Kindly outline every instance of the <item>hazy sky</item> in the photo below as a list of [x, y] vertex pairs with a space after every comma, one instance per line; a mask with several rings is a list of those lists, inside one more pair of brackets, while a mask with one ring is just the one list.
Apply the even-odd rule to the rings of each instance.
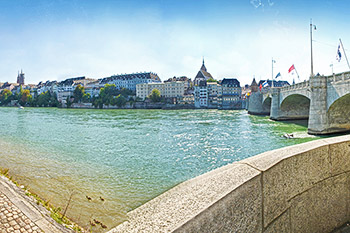
[[69, 77], [82, 76], [93, 78], [101, 78], [116, 74], [149, 71], [157, 73], [162, 80], [175, 76], [187, 76], [193, 79], [201, 66], [203, 55], [208, 71], [217, 79], [228, 77], [238, 78], [242, 85], [251, 82], [254, 74], [257, 80], [271, 78], [271, 59], [277, 60], [274, 66], [274, 74], [281, 72], [283, 79], [291, 82], [292, 76], [287, 74], [289, 67], [294, 63], [302, 81], [310, 76], [310, 17], [318, 29], [313, 33], [314, 41], [314, 72], [329, 75], [332, 70], [329, 64], [334, 63], [334, 73], [350, 70], [344, 58], [340, 63], [335, 60], [340, 37], [345, 47], [350, 51], [350, 3], [346, 0], [341, 1], [309, 0], [239, 0], [202, 0], [101, 0], [97, 1], [87, 0], [0, 0], [0, 82], [8, 81], [15, 82], [18, 70], [22, 68], [26, 76], [26, 83], [35, 83], [48, 80], [62, 80]]

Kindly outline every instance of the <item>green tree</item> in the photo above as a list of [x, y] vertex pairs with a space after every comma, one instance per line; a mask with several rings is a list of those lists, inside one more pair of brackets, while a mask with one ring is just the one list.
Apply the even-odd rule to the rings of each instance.
[[161, 97], [160, 92], [158, 89], [153, 89], [151, 93], [148, 97], [150, 98], [152, 102], [159, 102], [161, 101]]
[[70, 108], [73, 103], [71, 100], [71, 97], [67, 96], [66, 101], [67, 108]]
[[12, 97], [12, 92], [10, 90], [6, 89], [5, 89], [1, 91], [0, 96], [0, 105], [6, 105], [11, 101]]
[[125, 106], [127, 102], [126, 98], [122, 95], [120, 93], [115, 99], [115, 104], [119, 107]]
[[122, 88], [120, 91], [120, 94], [125, 97], [129, 97], [127, 96], [132, 95], [135, 94], [130, 90], [126, 88]]
[[210, 78], [206, 81], [209, 82], [216, 82], [217, 84], [218, 81], [212, 78]]
[[89, 103], [91, 99], [91, 97], [90, 93], [84, 93], [82, 100], [83, 103]]
[[31, 102], [32, 98], [31, 94], [30, 96], [30, 91], [28, 90], [23, 90], [21, 87], [20, 91], [19, 100], [19, 104], [23, 106], [29, 104]]
[[100, 90], [99, 97], [102, 101], [102, 104], [109, 105], [110, 105], [113, 98], [117, 93], [117, 90], [115, 84], [107, 84], [102, 88]]
[[77, 103], [82, 101], [83, 99], [83, 97], [85, 93], [85, 89], [82, 85], [78, 84], [75, 89], [73, 93], [74, 102]]

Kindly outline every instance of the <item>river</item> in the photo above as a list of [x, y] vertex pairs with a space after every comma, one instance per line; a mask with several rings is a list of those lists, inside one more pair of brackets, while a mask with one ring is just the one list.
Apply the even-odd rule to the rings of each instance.
[[[249, 115], [244, 111], [194, 110], [97, 110], [43, 108], [0, 108], [0, 167], [10, 169], [10, 173], [15, 179], [56, 206], [64, 207], [71, 193], [75, 194], [66, 215], [86, 228], [90, 219], [94, 218], [102, 221], [110, 229], [125, 220], [127, 212], [137, 207], [181, 182], [227, 164], [270, 150], [317, 139], [318, 137], [307, 135], [306, 122], [274, 122], [265, 117]], [[294, 133], [296, 139], [287, 139], [281, 136], [286, 133]], [[92, 197], [92, 201], [88, 201], [86, 196]], [[106, 201], [101, 201], [101, 197]]]

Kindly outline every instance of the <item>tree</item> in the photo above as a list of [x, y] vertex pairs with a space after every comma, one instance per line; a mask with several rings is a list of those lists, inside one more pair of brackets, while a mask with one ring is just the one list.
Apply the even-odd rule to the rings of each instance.
[[153, 89], [150, 95], [149, 94], [149, 98], [150, 98], [152, 102], [160, 102], [161, 100], [160, 91], [157, 89]]
[[125, 106], [125, 105], [127, 101], [125, 97], [123, 95], [119, 94], [115, 99], [115, 104], [119, 107]]
[[102, 103], [103, 104], [107, 105], [111, 104], [111, 102], [113, 98], [113, 96], [117, 95], [117, 90], [115, 84], [107, 84], [102, 88], [100, 89], [99, 98], [101, 99]]
[[122, 88], [120, 91], [120, 94], [125, 97], [130, 96], [128, 95], [133, 95], [133, 92], [130, 90], [126, 88]]
[[91, 97], [90, 93], [85, 93], [82, 98], [82, 102], [85, 103], [89, 103], [91, 98]]
[[70, 101], [71, 97], [69, 96], [67, 96], [66, 100], [66, 104], [67, 108], [70, 108], [72, 104], [71, 99]]
[[83, 97], [85, 93], [85, 89], [82, 85], [78, 84], [75, 89], [73, 93], [74, 101], [76, 103], [81, 102], [83, 99]]
[[6, 89], [5, 89], [1, 91], [0, 96], [0, 105], [7, 105], [11, 100], [12, 96], [12, 92], [10, 90]]
[[217, 84], [218, 81], [212, 78], [210, 78], [206, 81], [209, 82], [216, 82]]
[[29, 90], [25, 90], [21, 89], [20, 92], [21, 90], [19, 97], [19, 104], [23, 106], [30, 103], [32, 99], [32, 95], [31, 97], [30, 92]]

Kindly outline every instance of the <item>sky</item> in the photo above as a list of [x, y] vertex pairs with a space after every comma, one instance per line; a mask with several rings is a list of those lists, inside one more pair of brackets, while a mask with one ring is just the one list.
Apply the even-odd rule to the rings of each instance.
[[[304, 0], [156, 0], [31, 0], [0, 0], [0, 82], [16, 82], [17, 72], [23, 69], [26, 78], [25, 82], [36, 84], [41, 81], [52, 80], [60, 81], [72, 77], [85, 76], [89, 78], [102, 78], [117, 74], [144, 72], [156, 72], [163, 81], [174, 76], [185, 76], [194, 79], [202, 64], [203, 57], [206, 67], [215, 79], [236, 78], [244, 85], [252, 82], [253, 76], [258, 80], [272, 79], [272, 59], [276, 61], [273, 65], [273, 77], [280, 71], [281, 75], [278, 80], [301, 81], [308, 79], [311, 73], [310, 56], [310, 18], [316, 27], [313, 34], [314, 73], [328, 75], [332, 74], [332, 63], [334, 73], [349, 71], [343, 49], [341, 62], [335, 60], [340, 37], [350, 57], [350, 5], [348, 1]], [[296, 75], [288, 74], [288, 69], [293, 63], [299, 75], [299, 80]]]

